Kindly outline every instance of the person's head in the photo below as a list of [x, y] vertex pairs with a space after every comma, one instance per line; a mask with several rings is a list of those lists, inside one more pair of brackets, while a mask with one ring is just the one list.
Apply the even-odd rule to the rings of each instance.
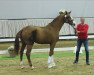
[[82, 16], [80, 19], [80, 21], [83, 25], [85, 21], [85, 20]]

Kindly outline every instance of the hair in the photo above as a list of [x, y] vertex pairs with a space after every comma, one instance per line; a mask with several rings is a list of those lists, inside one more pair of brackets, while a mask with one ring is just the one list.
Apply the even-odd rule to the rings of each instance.
[[86, 20], [85, 19], [84, 17], [80, 17], [80, 21], [82, 19]]

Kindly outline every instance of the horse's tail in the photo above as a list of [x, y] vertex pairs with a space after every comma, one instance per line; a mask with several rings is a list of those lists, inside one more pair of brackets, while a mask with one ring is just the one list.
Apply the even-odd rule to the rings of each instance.
[[15, 39], [14, 46], [15, 53], [18, 55], [20, 46], [19, 42], [19, 38], [20, 38], [22, 34], [21, 35], [22, 31], [21, 29], [17, 34]]

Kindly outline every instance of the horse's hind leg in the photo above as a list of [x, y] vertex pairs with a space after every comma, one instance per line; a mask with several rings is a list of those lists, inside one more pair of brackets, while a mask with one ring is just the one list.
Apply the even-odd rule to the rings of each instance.
[[26, 44], [22, 43], [22, 46], [20, 52], [20, 65], [22, 69], [24, 68], [23, 63], [23, 53], [26, 46]]
[[29, 65], [31, 68], [32, 70], [34, 67], [32, 65], [31, 59], [30, 58], [31, 50], [33, 46], [33, 44], [31, 45], [27, 45], [27, 49], [26, 54], [28, 61]]
[[53, 56], [54, 52], [54, 48], [56, 43], [52, 43], [51, 45], [50, 43], [50, 50], [48, 60], [48, 68], [54, 67], [55, 65]]

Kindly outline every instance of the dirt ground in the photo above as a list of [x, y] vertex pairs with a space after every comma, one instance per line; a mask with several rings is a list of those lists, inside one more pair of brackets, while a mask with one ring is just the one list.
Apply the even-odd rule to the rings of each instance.
[[85, 62], [85, 56], [81, 56], [78, 64], [73, 64], [74, 57], [72, 56], [70, 57], [55, 57], [55, 59], [56, 67], [49, 69], [47, 67], [47, 58], [32, 58], [33, 66], [35, 67], [32, 71], [28, 65], [27, 61], [28, 60], [24, 59], [25, 67], [24, 69], [20, 69], [19, 63], [19, 59], [11, 60], [0, 60], [0, 75], [94, 75], [94, 58], [92, 55], [90, 58], [90, 65], [86, 65]]

